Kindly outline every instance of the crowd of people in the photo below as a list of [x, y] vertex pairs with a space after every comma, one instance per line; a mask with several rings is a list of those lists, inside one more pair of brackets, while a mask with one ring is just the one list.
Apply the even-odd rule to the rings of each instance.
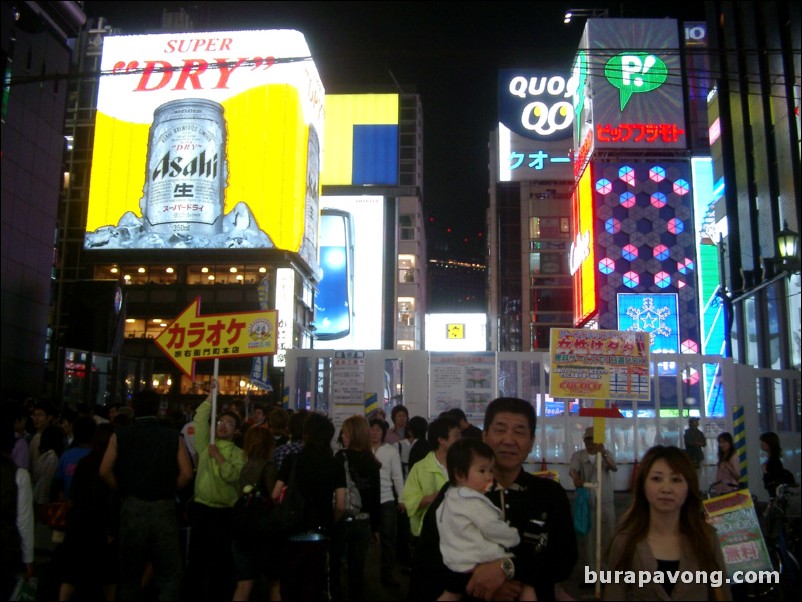
[[[2, 493], [2, 598], [7, 600], [17, 583], [34, 580], [39, 566], [46, 568], [53, 599], [166, 600], [365, 600], [367, 552], [375, 545], [379, 556], [378, 586], [397, 593], [401, 570], [409, 577], [408, 600], [512, 599], [525, 600], [571, 599], [561, 585], [572, 576], [583, 538], [575, 532], [568, 492], [557, 482], [527, 473], [523, 467], [534, 446], [537, 419], [531, 402], [501, 396], [488, 404], [481, 429], [469, 423], [461, 409], [446, 411], [430, 421], [396, 404], [388, 421], [382, 412], [345, 417], [338, 432], [329, 416], [255, 404], [247, 417], [239, 404], [227, 404], [214, 413], [211, 393], [185, 424], [171, 424], [158, 417], [160, 398], [154, 391], [141, 391], [128, 406], [112, 406], [105, 417], [84, 406], [60, 410], [45, 401], [3, 404]], [[616, 522], [610, 475], [618, 469], [613, 453], [595, 441], [592, 426], [583, 433], [585, 448], [571, 455], [570, 475], [577, 489], [591, 485], [591, 505], [602, 504], [602, 565], [611, 570], [724, 570], [724, 562], [715, 532], [704, 520], [698, 468], [698, 421], [690, 422], [685, 449], [659, 445], [644, 454], [626, 513]], [[272, 508], [282, 503], [288, 487], [296, 488], [304, 502], [299, 526], [291, 533], [269, 538], [233, 530], [235, 506], [242, 495], [256, 488]], [[708, 584], [669, 584], [638, 588], [612, 583], [603, 591], [605, 599], [732, 599], [727, 584], [713, 592]], [[741, 472], [731, 434], [720, 433], [715, 494], [740, 488]], [[760, 439], [767, 456], [763, 480], [770, 493], [785, 476], [777, 434], [764, 432]], [[588, 563], [596, 564], [593, 537], [585, 535]], [[51, 517], [54, 507], [66, 508], [66, 522], [56, 525]]]

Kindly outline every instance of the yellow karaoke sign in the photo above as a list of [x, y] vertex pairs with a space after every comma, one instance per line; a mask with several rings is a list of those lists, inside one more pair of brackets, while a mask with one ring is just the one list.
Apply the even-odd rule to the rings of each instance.
[[198, 297], [155, 339], [155, 343], [173, 362], [182, 372], [191, 378], [194, 378], [194, 363], [201, 360], [276, 354], [276, 338], [277, 312], [273, 310], [242, 313], [214, 314], [200, 317], [200, 297]]

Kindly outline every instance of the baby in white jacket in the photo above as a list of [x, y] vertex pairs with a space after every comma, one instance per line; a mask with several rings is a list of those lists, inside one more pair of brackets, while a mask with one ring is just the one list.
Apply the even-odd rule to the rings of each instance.
[[[446, 490], [444, 499], [436, 512], [441, 551], [445, 565], [449, 569], [444, 590], [438, 600], [461, 601], [473, 570], [479, 564], [511, 555], [509, 550], [520, 543], [519, 531], [502, 520], [501, 511], [484, 495], [493, 480], [494, 452], [482, 441], [466, 438], [456, 442], [448, 449], [447, 461], [450, 487]], [[531, 601], [537, 600], [533, 586], [524, 585], [518, 600]]]

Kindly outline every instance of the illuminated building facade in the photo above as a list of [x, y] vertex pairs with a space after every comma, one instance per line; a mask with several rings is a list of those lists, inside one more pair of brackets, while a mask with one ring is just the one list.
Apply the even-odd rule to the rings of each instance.
[[[799, 151], [799, 6], [795, 4], [706, 2], [708, 21], [679, 23], [670, 19], [589, 19], [567, 85], [573, 114], [570, 234], [567, 268], [572, 277], [571, 324], [591, 328], [644, 330], [650, 333], [653, 352], [724, 355], [751, 366], [788, 370], [800, 367], [799, 257], [780, 260], [777, 240], [783, 228], [799, 232], [800, 180]], [[523, 233], [533, 215], [532, 190], [516, 179], [516, 157], [535, 160], [534, 151], [515, 152], [516, 134], [505, 131], [502, 100], [499, 130], [491, 139], [491, 184], [489, 223], [489, 311], [494, 350], [537, 349], [537, 326], [526, 337], [527, 322], [536, 323], [535, 306], [529, 306], [527, 280], [539, 277], [526, 262], [538, 244]], [[661, 376], [682, 379], [685, 400], [707, 399], [706, 416], [718, 416], [726, 407], [717, 391], [715, 370], [702, 374], [687, 366], [661, 365]], [[773, 390], [768, 380], [757, 387], [766, 428], [799, 428], [799, 391]], [[527, 78], [528, 84], [507, 87], [521, 93], [524, 110], [520, 123], [527, 126], [527, 116], [549, 114], [531, 96], [548, 90], [547, 79]], [[543, 241], [562, 251], [558, 241]], [[670, 407], [671, 400], [660, 399], [661, 407]], [[771, 407], [782, 408], [775, 417]], [[530, 175], [530, 186], [539, 181]]]
[[[725, 339], [737, 363], [766, 368], [798, 370], [801, 364], [799, 255], [783, 262], [779, 254], [778, 237], [784, 227], [799, 234], [800, 177], [800, 4], [792, 2], [707, 2], [709, 43], [711, 50], [711, 69], [714, 85], [708, 96], [708, 126], [713, 164], [711, 179], [714, 192], [710, 212], [710, 237], [717, 245], [722, 266], [723, 306], [730, 313]], [[761, 419], [768, 430], [799, 430], [799, 391], [775, 391], [765, 382], [756, 391], [761, 401]], [[770, 408], [784, 408], [774, 415]]]
[[[697, 267], [687, 131], [697, 132], [696, 120], [686, 126], [677, 22], [672, 20], [589, 19], [570, 74], [501, 70], [499, 81], [499, 131], [492, 141], [494, 179], [490, 202], [490, 250], [489, 275], [491, 325], [496, 324], [494, 346], [500, 350], [548, 349], [550, 328], [580, 326], [610, 329], [639, 326], [664, 332], [671, 327], [661, 322], [666, 311], [672, 312], [672, 323], [683, 327], [661, 340], [663, 352], [698, 351], [701, 338], [698, 326]], [[646, 315], [657, 294], [672, 300], [655, 315], [660, 319], [629, 322], [621, 307]]]
[[[68, 176], [61, 206], [59, 308], [53, 321], [61, 354], [54, 362], [58, 393], [67, 403], [123, 401], [139, 388], [152, 387], [172, 403], [196, 400], [208, 386], [213, 362], [197, 361], [191, 378], [154, 343], [171, 321], [199, 297], [201, 316], [278, 309], [275, 356], [220, 357], [220, 394], [282, 401], [285, 349], [360, 345], [368, 349], [393, 349], [397, 344], [422, 345], [423, 326], [415, 327], [415, 311], [425, 312], [425, 267], [421, 207], [421, 111], [417, 95], [326, 96], [310, 56], [305, 62], [292, 59], [310, 54], [301, 33], [288, 30], [208, 33], [208, 49], [199, 48], [193, 63], [166, 69], [164, 56], [150, 53], [185, 43], [179, 34], [122, 36], [102, 22], [82, 32], [74, 68], [105, 76], [82, 78], [72, 88], [66, 131], [72, 146], [65, 159]], [[248, 59], [247, 71], [235, 61], [204, 70], [233, 46]], [[140, 68], [126, 75], [106, 77], [134, 59]], [[337, 124], [361, 103], [362, 121]], [[337, 163], [344, 145], [350, 145], [349, 164]], [[91, 329], [81, 329], [87, 315], [99, 316]], [[346, 315], [327, 313], [339, 301]], [[411, 311], [397, 311], [411, 298]]]
[[550, 327], [573, 327], [572, 298], [573, 285], [569, 270], [572, 174], [571, 149], [572, 120], [570, 74], [544, 70], [522, 69], [501, 69], [498, 81], [499, 126], [490, 139], [490, 196], [488, 216], [488, 251], [487, 288], [489, 349], [501, 351], [527, 351], [548, 348]]

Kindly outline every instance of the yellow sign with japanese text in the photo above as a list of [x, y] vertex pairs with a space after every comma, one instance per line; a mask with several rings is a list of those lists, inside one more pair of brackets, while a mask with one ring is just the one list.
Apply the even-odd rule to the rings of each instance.
[[551, 365], [549, 395], [558, 398], [582, 398], [586, 399], [648, 401], [650, 397], [649, 357], [650, 349], [649, 336], [647, 332], [552, 328], [550, 349]]
[[156, 345], [170, 358], [181, 371], [191, 378], [194, 378], [194, 362], [202, 360], [276, 354], [276, 329], [278, 312], [274, 310], [244, 313], [213, 314], [200, 317], [200, 297], [197, 297], [155, 340]]
[[773, 569], [760, 525], [749, 490], [745, 489], [702, 501], [708, 522], [716, 529], [729, 577], [733, 577], [736, 571], [764, 571]]

